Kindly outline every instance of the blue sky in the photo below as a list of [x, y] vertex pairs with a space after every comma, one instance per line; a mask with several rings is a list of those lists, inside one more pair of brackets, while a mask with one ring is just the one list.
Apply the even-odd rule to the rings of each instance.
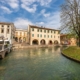
[[47, 27], [57, 29], [60, 27], [60, 5], [65, 1], [63, 0], [0, 0], [0, 22], [13, 22], [17, 29], [18, 28], [27, 29], [27, 26], [30, 24], [34, 25]]

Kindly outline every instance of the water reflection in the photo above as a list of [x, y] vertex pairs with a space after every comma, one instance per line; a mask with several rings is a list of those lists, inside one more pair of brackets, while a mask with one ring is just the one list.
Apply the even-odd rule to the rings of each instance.
[[[20, 50], [16, 51], [12, 54], [13, 55], [8, 58], [11, 58], [17, 59], [26, 58], [33, 58], [40, 57], [42, 55], [46, 55], [53, 54], [54, 56], [54, 53], [60, 53], [60, 48], [56, 47], [52, 48], [45, 48], [31, 49], [27, 50], [27, 53], [25, 49], [24, 50]], [[17, 53], [18, 53], [18, 54], [17, 55]]]
[[54, 48], [44, 48], [34, 49], [30, 49], [18, 50], [13, 52], [6, 57], [2, 60], [0, 60], [0, 80], [79, 80], [80, 78], [80, 64], [76, 63], [73, 61], [71, 61], [64, 57], [60, 54], [60, 48], [56, 47], [52, 47]]

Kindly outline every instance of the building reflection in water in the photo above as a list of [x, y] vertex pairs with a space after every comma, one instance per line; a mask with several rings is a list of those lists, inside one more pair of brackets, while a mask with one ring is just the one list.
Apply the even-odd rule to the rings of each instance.
[[[53, 53], [60, 52], [60, 48], [54, 47], [54, 48], [38, 48], [38, 49], [28, 49], [26, 50], [26, 49], [25, 50], [18, 50], [18, 51], [16, 51], [16, 53], [14, 52], [13, 56], [10, 56], [12, 58], [12, 57], [16, 59], [21, 59], [21, 58], [36, 58], [36, 57], [39, 57], [43, 55], [49, 55], [49, 54], [53, 54], [54, 55]], [[18, 54], [17, 54], [18, 53]]]
[[28, 57], [28, 53], [27, 55], [24, 49], [24, 51], [22, 50], [17, 50], [19, 51], [14, 51], [12, 55], [13, 56], [8, 57], [10, 58], [19, 59]]

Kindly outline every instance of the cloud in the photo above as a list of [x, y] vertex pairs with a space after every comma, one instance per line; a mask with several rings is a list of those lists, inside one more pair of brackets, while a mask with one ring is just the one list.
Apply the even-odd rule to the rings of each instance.
[[21, 18], [16, 18], [16, 21], [15, 19], [14, 24], [16, 28], [27, 29], [27, 26], [30, 24], [34, 24], [32, 22], [27, 19]]
[[[53, 0], [21, 0], [21, 7], [29, 12], [34, 13], [37, 9], [37, 5], [38, 7], [37, 3], [38, 3], [42, 6], [48, 6], [51, 2]], [[50, 14], [44, 14], [44, 16], [48, 16]]]
[[34, 13], [37, 9], [37, 5], [36, 4], [32, 4], [37, 0], [21, 0], [22, 4], [21, 2], [21, 7], [27, 11], [31, 13]]
[[38, 26], [44, 25], [44, 22], [36, 22], [35, 26], [36, 25], [40, 25]]
[[0, 1], [2, 4], [6, 4], [10, 6], [11, 8], [15, 9], [19, 8], [19, 0], [2, 0], [4, 1]]
[[[33, 13], [37, 10], [37, 6], [40, 4], [40, 6], [45, 6], [45, 7], [49, 5], [51, 5], [49, 4], [53, 1], [51, 0], [4, 0], [0, 1], [2, 3], [1, 6], [2, 4], [7, 5], [5, 4], [9, 5], [12, 9], [17, 9], [21, 7], [29, 12]], [[48, 15], [48, 14], [47, 13], [47, 15]], [[46, 15], [45, 14], [45, 16], [46, 16]]]
[[50, 13], [46, 13], [46, 10], [45, 9], [41, 10], [40, 16], [41, 15], [43, 15], [45, 17], [49, 17], [50, 15]]
[[43, 18], [42, 21], [43, 24], [39, 24], [42, 22], [37, 22], [37, 25], [46, 27], [55, 29], [59, 29], [60, 25], [60, 12], [58, 11], [56, 12], [51, 13], [49, 17]]
[[36, 2], [40, 4], [41, 6], [45, 6], [50, 4], [52, 1], [53, 0], [21, 0], [22, 4], [31, 5]]
[[4, 6], [1, 6], [0, 8], [5, 12], [9, 14], [13, 12], [8, 8]]
[[53, 0], [39, 0], [41, 6], [45, 6], [49, 5], [52, 1]]
[[37, 1], [35, 0], [21, 0], [22, 4], [29, 5], [33, 4], [33, 3]]
[[33, 25], [42, 26], [54, 29], [59, 29], [60, 25], [60, 12], [59, 11], [51, 13], [49, 17], [44, 18], [40, 21], [36, 22], [38, 21], [34, 21], [34, 23], [31, 21], [27, 19], [21, 18], [17, 18], [14, 22], [14, 23], [17, 28], [26, 29], [28, 28], [26, 27], [30, 24]]
[[60, 27], [60, 12], [58, 11], [53, 13], [52, 13], [50, 17], [46, 18], [48, 19], [44, 21], [47, 23], [46, 26], [57, 29]]
[[36, 10], [37, 5], [34, 4], [34, 6], [33, 4], [31, 9], [30, 7], [25, 5], [25, 4], [20, 5], [23, 6], [21, 7], [31, 13], [34, 13]]
[[[4, 15], [7, 20], [5, 21], [11, 21], [10, 18], [12, 16], [13, 18], [14, 19], [15, 19], [14, 23], [17, 28], [19, 28], [26, 29], [28, 25], [29, 24], [33, 24], [33, 22], [36, 26], [36, 24], [42, 26], [53, 28], [59, 28], [60, 26], [60, 14], [59, 16], [60, 12], [57, 11], [57, 8], [55, 13], [54, 10], [50, 12], [49, 13], [49, 9], [52, 10], [52, 8], [48, 7], [48, 11], [47, 8], [47, 6], [51, 4], [52, 3], [50, 2], [55, 3], [53, 2], [57, 0], [0, 0], [1, 10], [3, 9], [3, 11], [4, 11], [8, 14], [12, 13], [12, 9], [14, 12], [16, 9], [20, 10], [19, 11], [19, 15], [16, 15], [13, 13], [14, 14], [9, 16], [5, 16], [2, 11], [2, 13], [0, 13], [0, 15], [4, 17]], [[36, 13], [34, 14], [29, 14], [23, 10], [24, 9], [25, 9], [27, 11], [31, 13]], [[20, 16], [20, 13], [22, 17], [23, 16], [23, 14], [25, 18], [24, 18], [19, 17], [21, 18], [17, 18], [15, 17]], [[17, 9], [22, 7], [23, 9]], [[39, 11], [40, 9], [41, 11], [42, 12]], [[26, 16], [27, 16], [27, 20], [26, 17]], [[26, 14], [28, 15], [24, 15]]]
[[7, 1], [11, 8], [15, 9], [19, 7], [19, 0], [9, 0]]
[[0, 16], [0, 22], [5, 22], [5, 21], [9, 22], [9, 20], [3, 16], [1, 14]]

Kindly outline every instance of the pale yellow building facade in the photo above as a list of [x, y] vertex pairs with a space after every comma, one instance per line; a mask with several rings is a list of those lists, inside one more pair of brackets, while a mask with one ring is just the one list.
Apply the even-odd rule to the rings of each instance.
[[28, 39], [27, 33], [27, 29], [25, 30], [20, 29], [16, 29], [15, 34], [15, 41], [21, 43], [27, 43], [27, 37]]
[[0, 36], [2, 36], [6, 39], [7, 39], [12, 43], [14, 43], [14, 40], [19, 43], [28, 43], [30, 45], [49, 45], [56, 44], [60, 44], [60, 30], [50, 29], [51, 28], [40, 27], [32, 25], [28, 25], [28, 29], [25, 30], [21, 29], [16, 29], [13, 23], [1, 22], [0, 23]]
[[31, 45], [49, 45], [56, 44], [60, 44], [60, 30], [51, 29], [49, 28], [41, 27], [30, 25], [28, 27], [28, 43]]
[[14, 25], [14, 23], [2, 22], [0, 22], [0, 37], [3, 36], [1, 37], [5, 37], [3, 38], [9, 40], [11, 44], [13, 44], [15, 35], [15, 29], [16, 29]]

